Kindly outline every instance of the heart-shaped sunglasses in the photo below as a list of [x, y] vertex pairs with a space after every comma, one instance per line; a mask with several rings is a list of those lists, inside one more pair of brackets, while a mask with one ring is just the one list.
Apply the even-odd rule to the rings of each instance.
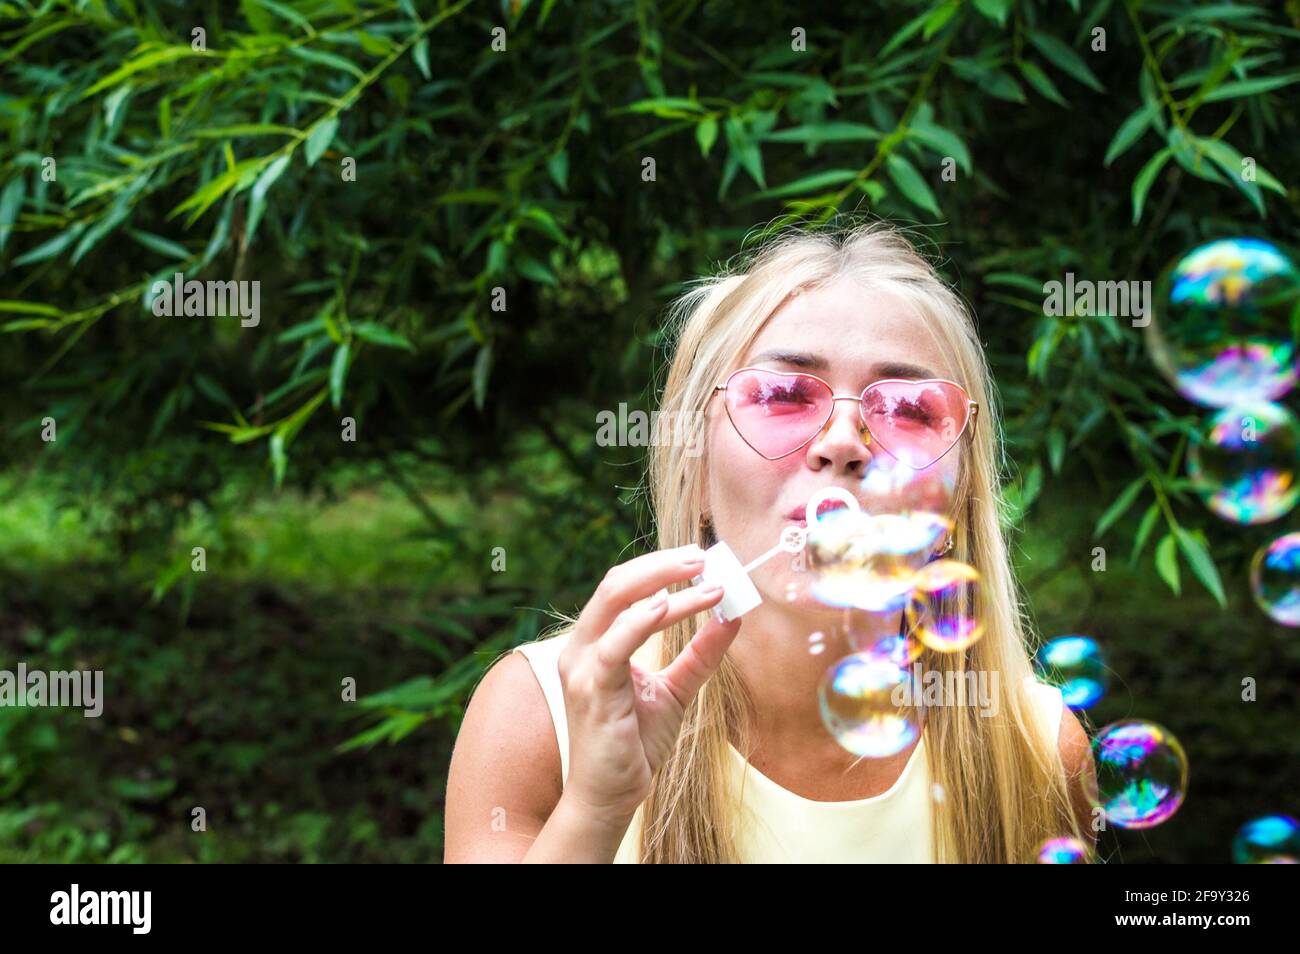
[[819, 435], [831, 418], [836, 401], [849, 400], [858, 402], [863, 424], [871, 439], [897, 460], [915, 469], [924, 469], [944, 456], [956, 444], [979, 409], [960, 385], [945, 379], [881, 379], [866, 387], [860, 395], [836, 396], [828, 383], [814, 375], [798, 372], [780, 372], [759, 368], [740, 368], [713, 390], [723, 392], [727, 415], [743, 441], [767, 460], [777, 460], [798, 451]]

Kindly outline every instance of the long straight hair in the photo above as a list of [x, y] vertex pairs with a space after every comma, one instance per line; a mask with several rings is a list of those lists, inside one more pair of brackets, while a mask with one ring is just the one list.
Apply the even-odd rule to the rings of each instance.
[[[1006, 461], [988, 366], [972, 317], [961, 300], [901, 232], [885, 223], [870, 221], [814, 229], [791, 227], [720, 273], [694, 282], [669, 307], [669, 330], [674, 348], [659, 408], [666, 415], [703, 415], [713, 389], [735, 366], [771, 315], [793, 293], [846, 277], [864, 289], [901, 298], [938, 343], [956, 377], [981, 408], [960, 467], [954, 499], [954, 546], [948, 557], [973, 565], [981, 581], [975, 609], [984, 637], [960, 653], [925, 653], [925, 669], [940, 671], [947, 686], [971, 672], [996, 672], [997, 716], [984, 716], [972, 705], [933, 706], [927, 711], [926, 750], [930, 772], [944, 797], [932, 801], [935, 862], [1029, 862], [1044, 838], [1079, 833], [1054, 732], [1044, 731], [1025, 680], [1033, 677], [1028, 625], [1009, 560], [1005, 530], [1008, 513], [999, 480]], [[656, 774], [642, 809], [636, 853], [642, 863], [732, 863], [741, 861], [735, 839], [729, 727], [737, 728], [743, 753], [750, 751], [749, 727], [755, 703], [728, 656], [688, 707], [676, 748]], [[704, 454], [670, 442], [651, 446], [648, 484], [660, 549], [707, 542], [701, 525]], [[659, 637], [660, 666], [666, 666], [686, 647], [706, 614], [667, 627]]]

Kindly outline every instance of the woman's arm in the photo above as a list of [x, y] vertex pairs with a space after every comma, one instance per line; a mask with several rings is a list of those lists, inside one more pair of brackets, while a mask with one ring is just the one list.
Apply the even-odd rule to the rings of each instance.
[[446, 793], [444, 861], [448, 863], [578, 862], [611, 863], [631, 820], [608, 818], [564, 796], [557, 740], [547, 702], [526, 658], [512, 652], [491, 667], [472, 695], [453, 750]]

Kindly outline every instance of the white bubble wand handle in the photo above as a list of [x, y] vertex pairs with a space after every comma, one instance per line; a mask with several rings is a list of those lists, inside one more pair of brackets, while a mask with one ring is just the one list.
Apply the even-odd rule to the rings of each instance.
[[719, 542], [705, 552], [705, 568], [692, 582], [716, 582], [724, 588], [723, 598], [712, 610], [714, 617], [723, 622], [736, 619], [761, 604], [762, 599], [749, 576], [750, 571], [781, 552], [795, 553], [802, 549], [806, 540], [806, 530], [792, 525], [784, 530], [779, 544], [746, 565], [742, 564], [725, 542]]

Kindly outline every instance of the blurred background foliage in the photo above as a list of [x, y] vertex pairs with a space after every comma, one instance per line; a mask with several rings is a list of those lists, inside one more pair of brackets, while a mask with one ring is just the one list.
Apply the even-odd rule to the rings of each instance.
[[[446, 764], [467, 693], [496, 654], [548, 626], [550, 610], [577, 611], [607, 567], [647, 547], [641, 449], [596, 446], [597, 411], [650, 407], [664, 362], [661, 310], [682, 285], [785, 225], [862, 211], [904, 223], [973, 306], [997, 377], [1007, 436], [1018, 570], [1042, 637], [1089, 632], [1108, 650], [1117, 682], [1092, 724], [1134, 714], [1167, 723], [1192, 754], [1190, 800], [1167, 826], [1103, 841], [1112, 861], [1224, 861], [1237, 824], [1264, 811], [1295, 811], [1297, 642], [1253, 607], [1245, 574], [1250, 553], [1280, 528], [1219, 525], [1187, 488], [1183, 455], [1200, 415], [1159, 378], [1127, 320], [1043, 315], [1044, 281], [1152, 279], [1177, 253], [1206, 238], [1245, 233], [1292, 243], [1296, 237], [1300, 4], [1041, 0], [932, 0], [796, 10], [786, 3], [358, 0], [242, 0], [238, 3], [0, 1], [0, 586], [0, 668], [103, 668], [108, 696], [102, 719], [51, 709], [0, 709], [0, 860], [439, 860]], [[261, 319], [155, 317], [152, 284], [179, 271], [188, 279], [260, 281]], [[1260, 679], [1260, 701], [1239, 701], [1244, 675]], [[209, 832], [190, 832], [192, 807], [206, 808]], [[194, 546], [206, 548], [207, 572], [190, 570]], [[1256, 160], [1256, 181], [1241, 181], [1241, 157]], [[1092, 571], [1095, 546], [1107, 548], [1107, 571]], [[349, 676], [360, 699], [340, 701]]]

